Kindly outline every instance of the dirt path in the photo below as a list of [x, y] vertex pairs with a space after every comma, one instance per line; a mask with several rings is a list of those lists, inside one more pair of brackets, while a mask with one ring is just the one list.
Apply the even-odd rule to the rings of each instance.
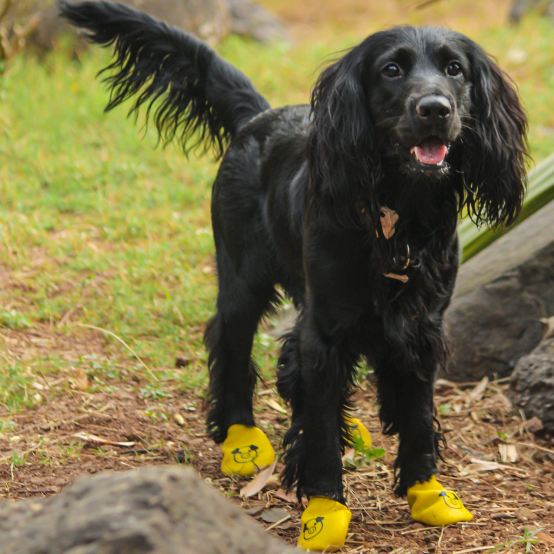
[[[459, 386], [440, 381], [436, 391], [440, 420], [449, 444], [441, 470], [442, 482], [460, 493], [466, 505], [476, 515], [472, 523], [440, 529], [427, 528], [411, 521], [406, 501], [392, 496], [393, 462], [396, 440], [380, 435], [372, 385], [364, 384], [358, 395], [359, 416], [369, 427], [376, 447], [385, 448], [384, 458], [346, 472], [347, 496], [353, 516], [346, 552], [406, 553], [411, 552], [486, 552], [499, 544], [523, 539], [525, 533], [544, 527], [554, 538], [554, 451], [548, 442], [536, 439], [518, 414], [514, 413], [505, 394], [505, 385], [493, 381], [482, 392], [473, 385]], [[81, 390], [74, 376], [69, 382], [44, 381], [39, 389], [45, 400], [34, 409], [14, 415], [2, 413], [0, 418], [14, 422], [12, 428], [0, 436], [0, 464], [1, 498], [11, 500], [56, 494], [78, 475], [109, 470], [129, 470], [140, 466], [182, 463], [192, 464], [204, 478], [262, 523], [261, 516], [270, 508], [285, 509], [290, 515], [289, 519], [273, 527], [270, 532], [292, 543], [296, 541], [301, 510], [296, 504], [279, 498], [276, 485], [268, 487], [253, 498], [243, 501], [237, 496], [243, 483], [225, 478], [219, 471], [220, 449], [205, 435], [202, 396], [174, 392], [171, 380], [164, 381], [157, 396], [145, 398], [143, 384], [138, 380], [130, 380], [124, 385], [115, 381], [109, 393]], [[276, 408], [277, 398], [273, 382], [260, 387], [256, 405], [258, 422], [269, 434], [274, 444], [278, 443], [287, 426], [288, 416]], [[503, 462], [500, 451], [505, 443], [512, 444], [517, 452], [517, 462]], [[532, 552], [551, 552], [554, 545], [547, 545], [549, 535], [539, 534], [543, 539], [532, 545]], [[120, 446], [98, 443], [91, 435], [108, 441], [128, 443]], [[525, 543], [514, 545], [512, 552], [525, 552]], [[508, 552], [506, 546], [496, 552]]]

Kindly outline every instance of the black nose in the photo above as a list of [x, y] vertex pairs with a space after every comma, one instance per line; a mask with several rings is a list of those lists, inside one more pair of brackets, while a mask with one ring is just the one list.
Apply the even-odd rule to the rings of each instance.
[[448, 118], [451, 114], [452, 108], [450, 101], [444, 96], [431, 95], [421, 98], [416, 105], [416, 110], [417, 116], [427, 122], [438, 121]]

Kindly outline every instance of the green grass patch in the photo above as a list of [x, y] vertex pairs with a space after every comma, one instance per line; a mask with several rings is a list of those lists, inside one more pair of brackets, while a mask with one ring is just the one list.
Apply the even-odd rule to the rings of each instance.
[[[155, 132], [127, 119], [124, 107], [104, 115], [107, 93], [94, 76], [109, 62], [109, 53], [95, 49], [75, 63], [62, 52], [53, 53], [43, 65], [33, 58], [18, 58], [0, 82], [0, 270], [5, 286], [0, 288], [0, 329], [24, 333], [37, 328], [52, 330], [52, 335], [69, 338], [86, 335], [88, 324], [116, 334], [127, 347], [108, 334], [101, 339], [109, 355], [101, 357], [91, 345], [91, 352], [81, 352], [78, 362], [69, 362], [54, 344], [46, 357], [43, 350], [30, 351], [24, 363], [6, 353], [0, 368], [0, 404], [14, 411], [33, 402], [29, 387], [34, 375], [66, 372], [83, 365], [94, 386], [107, 387], [138, 372], [149, 382], [139, 392], [154, 403], [153, 418], [161, 413], [154, 405], [169, 388], [200, 388], [206, 383], [206, 356], [202, 342], [202, 327], [214, 311], [217, 283], [212, 269], [214, 248], [210, 219], [210, 193], [217, 166], [208, 156], [192, 156], [188, 161], [176, 147], [158, 148]], [[554, 151], [554, 112], [551, 107], [554, 88], [554, 36], [550, 23], [530, 17], [519, 28], [495, 28], [476, 37], [515, 78], [530, 116], [532, 155], [539, 161]], [[220, 54], [247, 74], [274, 106], [308, 102], [310, 89], [323, 63], [339, 50], [356, 44], [361, 37], [343, 39], [338, 43], [328, 37], [319, 44], [262, 46], [233, 37], [219, 47]], [[255, 359], [266, 377], [273, 375], [278, 347], [267, 335], [259, 336], [255, 345]], [[176, 355], [188, 356], [192, 363], [178, 373], [172, 371]], [[153, 372], [149, 374], [130, 349]], [[171, 376], [171, 386], [164, 383]]]

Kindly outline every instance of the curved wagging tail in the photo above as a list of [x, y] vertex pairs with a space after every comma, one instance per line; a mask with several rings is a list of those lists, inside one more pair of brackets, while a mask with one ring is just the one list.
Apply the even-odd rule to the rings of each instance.
[[77, 4], [61, 2], [61, 14], [77, 27], [85, 30], [90, 40], [103, 46], [114, 45], [116, 59], [107, 70], [115, 72], [105, 80], [112, 91], [107, 110], [111, 110], [126, 100], [136, 96], [132, 111], [136, 112], [144, 104], [148, 112], [154, 108], [153, 119], [162, 138], [167, 141], [177, 138], [186, 149], [188, 140], [198, 132], [198, 141], [214, 145], [220, 156], [230, 139], [254, 116], [270, 108], [268, 102], [259, 94], [246, 76], [222, 59], [205, 43], [190, 34], [181, 31], [138, 11], [119, 4], [104, 2], [85, 2]]
[[280, 301], [277, 286], [295, 303], [300, 316], [285, 338], [278, 365], [277, 390], [292, 408], [292, 423], [284, 438], [282, 485], [310, 498], [299, 543], [304, 549], [329, 551], [344, 544], [350, 518], [343, 491], [341, 453], [351, 441], [353, 420], [366, 447], [370, 442], [369, 433], [352, 413], [357, 366], [364, 358], [374, 369], [383, 432], [399, 435], [395, 493], [407, 497], [413, 519], [435, 526], [472, 519], [457, 495], [436, 481], [437, 463], [444, 441], [434, 414], [433, 392], [435, 376], [449, 356], [443, 318], [453, 293], [459, 262], [457, 223], [461, 211], [480, 223], [499, 225], [512, 223], [520, 211], [525, 189], [527, 123], [514, 85], [480, 46], [457, 32], [436, 28], [398, 27], [372, 35], [328, 66], [318, 78], [309, 105], [271, 109], [248, 79], [201, 41], [133, 9], [105, 2], [61, 4], [62, 14], [97, 43], [115, 48], [115, 61], [105, 70], [111, 95], [108, 110], [132, 97], [131, 113], [143, 106], [155, 123], [163, 141], [178, 139], [186, 150], [195, 143], [213, 147], [222, 158], [212, 193], [212, 219], [219, 284], [216, 313], [206, 329], [210, 376], [208, 428], [215, 441], [223, 444], [222, 472], [245, 477], [276, 460], [273, 448], [265, 433], [255, 425], [252, 399], [258, 375], [250, 353], [259, 321]]

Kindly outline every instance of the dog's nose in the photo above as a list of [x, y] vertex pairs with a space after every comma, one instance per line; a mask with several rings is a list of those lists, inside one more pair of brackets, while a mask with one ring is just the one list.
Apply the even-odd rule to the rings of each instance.
[[444, 120], [450, 116], [452, 109], [450, 101], [445, 96], [433, 95], [422, 97], [416, 104], [416, 110], [417, 116], [427, 122]]

